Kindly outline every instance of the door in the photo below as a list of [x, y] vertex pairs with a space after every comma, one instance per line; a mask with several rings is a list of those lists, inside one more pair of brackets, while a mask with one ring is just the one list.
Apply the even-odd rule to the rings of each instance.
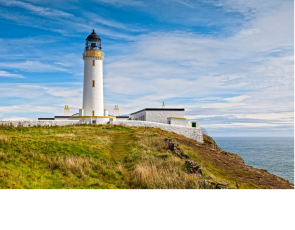
[[196, 127], [196, 123], [194, 122], [192, 122], [192, 127]]

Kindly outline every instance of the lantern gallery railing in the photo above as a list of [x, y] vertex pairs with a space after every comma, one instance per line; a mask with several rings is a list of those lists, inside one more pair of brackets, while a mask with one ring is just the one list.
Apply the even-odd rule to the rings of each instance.
[[88, 50], [82, 53], [84, 59], [85, 56], [86, 57], [99, 57], [104, 58], [104, 53], [99, 50]]

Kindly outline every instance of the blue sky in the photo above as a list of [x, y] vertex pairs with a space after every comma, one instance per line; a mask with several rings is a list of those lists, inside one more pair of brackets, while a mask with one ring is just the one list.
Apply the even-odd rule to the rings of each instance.
[[287, 0], [173, 0], [151, 1], [131, 0], [91, 0], [87, 1], [71, 0], [38, 0], [16, 1], [0, 0], [0, 119], [33, 119], [63, 114], [63, 106], [69, 104], [72, 113], [76, 113], [82, 105], [83, 69], [82, 54], [86, 38], [93, 28], [102, 39], [102, 49], [105, 54], [104, 67], [104, 85], [105, 107], [111, 110], [119, 104], [120, 114], [127, 114], [148, 107], [160, 107], [163, 100], [168, 107], [185, 107], [187, 119], [195, 119], [213, 136], [294, 136], [294, 48], [293, 1]]

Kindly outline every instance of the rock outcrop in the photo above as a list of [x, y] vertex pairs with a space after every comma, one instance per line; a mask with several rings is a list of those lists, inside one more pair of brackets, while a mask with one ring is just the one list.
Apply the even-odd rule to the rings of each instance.
[[[185, 165], [187, 169], [187, 173], [190, 174], [194, 175], [198, 178], [203, 178], [203, 170], [202, 165], [194, 161], [190, 160], [185, 160]], [[198, 181], [200, 190], [201, 189], [230, 189], [229, 184], [227, 183], [222, 183], [220, 182], [216, 183], [212, 181], [208, 180], [201, 180], [199, 181]], [[165, 138], [165, 141], [168, 142], [168, 147], [172, 152], [175, 156], [177, 156], [182, 159], [186, 159], [190, 157], [184, 153], [180, 148], [178, 143], [174, 142], [172, 138]], [[221, 150], [216, 144], [214, 140], [210, 137], [214, 142], [217, 148]], [[217, 151], [216, 150], [212, 148], [213, 151]]]
[[182, 159], [186, 159], [190, 157], [189, 156], [183, 153], [185, 152], [181, 151], [181, 150], [178, 143], [175, 142], [171, 139], [173, 138], [165, 138], [165, 141], [169, 142], [168, 143], [169, 148], [173, 153], [175, 155]]
[[200, 180], [199, 182], [198, 180], [199, 186], [199, 188], [202, 189], [202, 188], [205, 189], [230, 189], [229, 184], [227, 183], [223, 183], [219, 182], [216, 184], [215, 182], [208, 180]]
[[244, 162], [243, 158], [236, 154], [235, 153], [227, 152], [223, 150], [219, 147], [218, 146], [212, 137], [205, 135], [203, 135], [204, 144], [203, 145], [210, 147], [210, 150], [215, 151], [217, 151], [225, 155], [226, 155], [233, 160], [238, 162], [244, 164]]
[[197, 176], [202, 178], [203, 171], [202, 166], [202, 165], [190, 160], [186, 160], [185, 164], [188, 170], [188, 173], [191, 174], [195, 174]]

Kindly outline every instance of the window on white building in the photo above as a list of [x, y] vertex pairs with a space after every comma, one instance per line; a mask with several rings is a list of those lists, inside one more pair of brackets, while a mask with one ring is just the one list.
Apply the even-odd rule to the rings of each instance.
[[95, 61], [94, 59], [92, 65], [95, 66]]
[[92, 80], [92, 87], [95, 87], [95, 80]]
[[92, 111], [92, 116], [95, 116], [95, 111]]

